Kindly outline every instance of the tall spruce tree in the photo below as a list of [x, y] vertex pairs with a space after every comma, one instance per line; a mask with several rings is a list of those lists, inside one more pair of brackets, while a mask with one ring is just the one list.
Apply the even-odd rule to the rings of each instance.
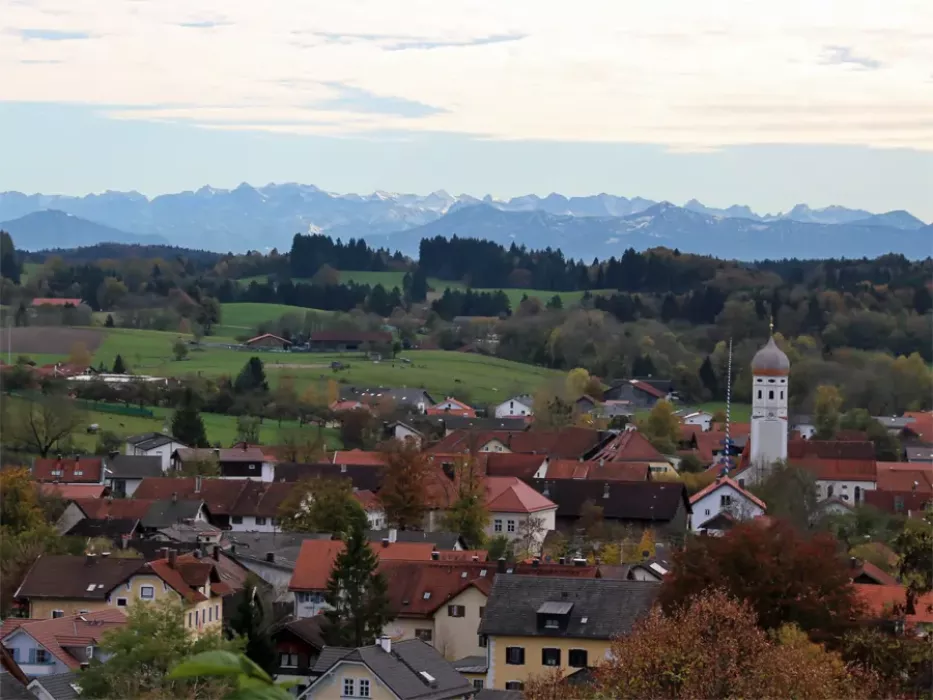
[[182, 402], [176, 410], [172, 420], [171, 429], [173, 436], [183, 443], [193, 447], [209, 447], [204, 424], [197, 407], [195, 396], [191, 390], [186, 389]]
[[360, 522], [355, 522], [346, 541], [345, 549], [337, 557], [327, 586], [326, 601], [330, 608], [325, 614], [330, 624], [323, 634], [328, 645], [356, 647], [372, 644], [381, 633], [386, 623], [391, 619], [388, 607], [387, 584], [383, 575], [377, 571], [379, 558], [370, 546], [365, 530]]
[[268, 392], [269, 388], [264, 370], [264, 366], [261, 359], [254, 356], [249, 359], [240, 372], [234, 382], [234, 390], [238, 393], [263, 392]]
[[247, 577], [246, 587], [242, 594], [242, 598], [230, 623], [231, 630], [246, 640], [244, 652], [246, 656], [268, 673], [273, 673], [276, 667], [277, 656], [270, 634], [271, 609], [267, 610], [268, 604], [264, 602], [257, 589], [256, 581], [250, 579], [255, 575], [251, 574]]
[[124, 374], [127, 372], [127, 368], [121, 354], [118, 354], [115, 359], [113, 364], [112, 371], [115, 374]]

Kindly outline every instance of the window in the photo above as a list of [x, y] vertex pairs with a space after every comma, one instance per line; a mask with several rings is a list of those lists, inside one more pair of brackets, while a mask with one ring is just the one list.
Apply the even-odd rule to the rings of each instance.
[[568, 662], [570, 667], [575, 668], [585, 668], [588, 664], [588, 654], [586, 649], [569, 649]]
[[215, 620], [220, 621], [221, 617], [220, 615], [219, 604], [215, 604], [214, 609], [214, 616]]
[[720, 507], [729, 507], [732, 503], [732, 496], [729, 494], [723, 494], [720, 498]]
[[87, 646], [86, 649], [86, 656], [88, 659], [92, 659], [94, 655], [94, 647], [92, 646]]
[[429, 628], [422, 629], [415, 629], [415, 637], [426, 643], [431, 643], [433, 639], [433, 630]]
[[141, 586], [140, 589], [140, 595], [139, 593], [141, 599], [155, 599], [154, 590], [155, 592], [154, 586]]
[[834, 485], [830, 483], [827, 487], [827, 498], [831, 498], [833, 497], [834, 489]]
[[276, 518], [271, 518], [270, 521], [270, 525], [274, 527], [278, 526], [278, 522]]
[[192, 627], [192, 623], [193, 617], [191, 612], [189, 612], [188, 615], [188, 626], [189, 628]]
[[758, 399], [762, 399], [762, 390], [759, 389], [757, 393], [758, 394], [757, 397]]
[[370, 698], [370, 681], [367, 679], [359, 679], [359, 697], [364, 698]]
[[280, 653], [280, 667], [297, 667], [298, 663], [298, 653]]
[[511, 533], [514, 533], [516, 529], [516, 525], [514, 520], [508, 520], [507, 523], [507, 531]]
[[519, 681], [507, 681], [505, 685], [505, 690], [523, 690], [523, 682]]
[[784, 397], [784, 391], [781, 391], [780, 393], [780, 397], [783, 401]]
[[859, 486], [855, 486], [854, 493], [854, 501], [855, 503], [859, 503], [861, 496], [861, 490]]
[[895, 496], [894, 501], [894, 506], [895, 512], [903, 512], [904, 508], [904, 500], [902, 496]]
[[255, 524], [258, 526], [265, 526], [266, 524], [266, 517], [262, 517], [258, 516], [255, 519]]
[[502, 521], [501, 519], [498, 519], [494, 520], [494, 531], [498, 533], [498, 532], [502, 532]]
[[709, 516], [711, 513], [710, 509], [705, 509], [705, 515]]
[[234, 524], [242, 524], [243, 521], [242, 516], [231, 516], [231, 523]]
[[478, 640], [478, 646], [481, 648], [487, 648], [488, 644], [488, 639], [486, 635], [479, 635]]
[[35, 651], [35, 664], [44, 664], [49, 662], [48, 653], [45, 649], [37, 648]]
[[126, 607], [127, 605], [127, 599], [122, 597], [118, 597], [116, 601], [117, 608], [118, 607]]
[[774, 392], [773, 390], [769, 390], [769, 399], [772, 400], [774, 399]]
[[64, 616], [64, 611], [62, 610], [53, 610], [51, 616], [54, 620], [56, 618], [60, 618]]
[[506, 664], [511, 665], [524, 665], [525, 659], [525, 651], [523, 647], [506, 647]]
[[354, 679], [344, 678], [343, 681], [343, 697], [353, 697], [355, 690], [355, 684]]
[[196, 627], [199, 626], [200, 622], [199, 611], [196, 610], [194, 613], [194, 622]]
[[484, 687], [484, 683], [483, 679], [473, 679], [472, 682], [474, 689], [483, 689]]
[[550, 629], [559, 629], [560, 625], [559, 620], [555, 617], [549, 617], [545, 619], [545, 628]]
[[542, 651], [542, 665], [555, 667], [560, 666], [561, 654], [561, 650], [558, 648], [544, 648]]
[[459, 605], [448, 605], [448, 617], [465, 617], [465, 606]]
[[208, 607], [208, 622], [212, 622], [213, 620], [213, 608]]
[[484, 616], [485, 611], [485, 607], [484, 606], [480, 606], [479, 609], [479, 617], [482, 619]]

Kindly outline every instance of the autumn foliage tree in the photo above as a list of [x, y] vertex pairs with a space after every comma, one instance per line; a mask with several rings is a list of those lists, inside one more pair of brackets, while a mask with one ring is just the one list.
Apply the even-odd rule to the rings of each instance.
[[657, 607], [635, 625], [631, 633], [614, 641], [609, 659], [595, 669], [593, 682], [580, 685], [564, 684], [557, 675], [545, 676], [527, 683], [523, 695], [528, 700], [594, 700], [608, 698], [616, 700], [652, 700], [688, 698], [795, 698], [811, 700], [872, 697], [875, 686], [873, 676], [845, 664], [839, 656], [810, 641], [805, 634], [793, 625], [786, 625], [769, 634], [759, 627], [752, 607], [731, 597], [721, 589], [706, 590], [666, 613]]
[[663, 582], [659, 598], [665, 610], [673, 611], [708, 588], [721, 587], [731, 595], [747, 601], [764, 629], [776, 629], [785, 624], [795, 624], [808, 633], [841, 634], [862, 611], [860, 602], [850, 581], [846, 563], [838, 556], [837, 541], [825, 532], [812, 535], [802, 534], [787, 522], [778, 520], [768, 523], [753, 521], [741, 523], [722, 537], [697, 537], [686, 549], [674, 553], [672, 574]]
[[402, 530], [422, 527], [427, 510], [426, 485], [431, 475], [431, 469], [428, 458], [414, 443], [393, 441], [385, 451], [386, 461], [384, 481], [379, 494], [389, 524]]

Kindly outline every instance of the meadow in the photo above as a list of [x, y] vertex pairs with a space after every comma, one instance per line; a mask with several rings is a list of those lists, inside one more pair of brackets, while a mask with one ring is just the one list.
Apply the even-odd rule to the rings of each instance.
[[233, 338], [246, 335], [252, 335], [255, 330], [261, 323], [272, 322], [287, 314], [294, 313], [304, 315], [309, 312], [321, 314], [327, 314], [331, 312], [314, 309], [280, 304], [250, 303], [223, 303], [221, 307], [221, 324], [214, 328], [215, 336]]

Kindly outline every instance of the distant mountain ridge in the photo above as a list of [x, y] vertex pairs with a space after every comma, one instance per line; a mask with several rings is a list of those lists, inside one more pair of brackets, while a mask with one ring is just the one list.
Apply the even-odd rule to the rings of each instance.
[[56, 248], [72, 248], [92, 246], [101, 243], [118, 243], [125, 244], [158, 245], [166, 244], [166, 239], [158, 235], [142, 235], [125, 232], [57, 210], [43, 210], [29, 213], [17, 219], [0, 222], [0, 229], [10, 233], [19, 249], [31, 251]]
[[[877, 214], [863, 210], [834, 206], [815, 210], [801, 203], [786, 213], [759, 215], [746, 206], [736, 205], [721, 209], [709, 207], [693, 198], [682, 207], [637, 197], [629, 198], [604, 193], [573, 198], [556, 193], [541, 197], [531, 194], [500, 201], [492, 197], [453, 196], [442, 190], [425, 195], [376, 192], [366, 195], [329, 193], [313, 185], [293, 183], [271, 184], [256, 188], [244, 182], [232, 190], [203, 187], [197, 190], [163, 195], [150, 199], [137, 192], [107, 192], [78, 197], [10, 192], [0, 193], [0, 221], [14, 221], [53, 209], [108, 229], [98, 235], [122, 235], [120, 242], [164, 243], [185, 246], [196, 240], [199, 247], [218, 252], [240, 252], [250, 249], [288, 249], [295, 233], [325, 233], [336, 238], [363, 238], [407, 251], [415, 231], [432, 231], [431, 224], [443, 221], [435, 230], [447, 231], [458, 212], [481, 207], [465, 216], [480, 229], [510, 227], [510, 240], [539, 248], [538, 242], [528, 238], [530, 230], [561, 242], [567, 256], [580, 257], [605, 245], [604, 240], [634, 232], [623, 221], [662, 205], [680, 210], [676, 220], [652, 214], [652, 224], [636, 235], [669, 241], [687, 251], [694, 251], [696, 230], [689, 230], [687, 213], [707, 218], [694, 220], [693, 226], [718, 231], [756, 230], [747, 228], [754, 223], [763, 223], [782, 231], [796, 230], [794, 226], [780, 228], [780, 223], [893, 229], [897, 231], [920, 231], [926, 224], [904, 210]], [[22, 230], [38, 230], [43, 237], [27, 240], [16, 239], [17, 245], [34, 251], [40, 247], [71, 247], [77, 244], [67, 236], [80, 234], [83, 246], [111, 240], [102, 238], [94, 240], [93, 228], [62, 220], [56, 225], [28, 220], [15, 225]], [[765, 246], [758, 251], [754, 237], [742, 246], [753, 257], [765, 257]], [[519, 215], [542, 215], [542, 219], [494, 216], [494, 212]], [[788, 251], [787, 255], [807, 256], [807, 247]], [[833, 252], [850, 254], [844, 239], [842, 248]], [[460, 235], [479, 235], [465, 230]], [[575, 230], [575, 235], [560, 235]]]

